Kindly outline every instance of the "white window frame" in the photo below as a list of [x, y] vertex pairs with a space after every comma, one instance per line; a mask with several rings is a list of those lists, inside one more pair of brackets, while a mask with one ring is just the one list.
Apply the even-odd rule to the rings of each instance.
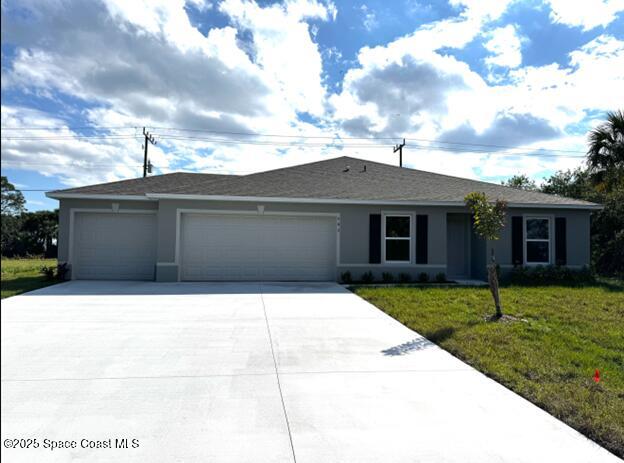
[[[535, 215], [525, 215], [523, 218], [523, 228], [524, 264], [527, 266], [552, 265], [553, 261], [554, 236], [553, 229], [553, 216]], [[527, 245], [528, 242], [548, 242], [548, 262], [531, 262], [528, 260]], [[529, 239], [527, 236], [527, 221], [532, 219], [547, 220], [548, 222], [548, 239]]]
[[[383, 218], [382, 223], [381, 237], [382, 241], [382, 249], [383, 263], [386, 264], [407, 265], [412, 263], [413, 259], [413, 241], [414, 219], [413, 214], [402, 212], [383, 212], [382, 215]], [[386, 260], [386, 240], [404, 240], [409, 241], [409, 260]], [[386, 219], [389, 217], [409, 217], [409, 237], [386, 237]]]

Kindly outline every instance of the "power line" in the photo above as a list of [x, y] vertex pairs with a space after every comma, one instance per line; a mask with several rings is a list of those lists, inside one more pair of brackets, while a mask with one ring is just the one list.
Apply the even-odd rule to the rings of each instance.
[[331, 136], [288, 134], [269, 134], [253, 132], [220, 131], [216, 130], [179, 128], [173, 127], [150, 127], [155, 130], [171, 130], [187, 132], [220, 134], [227, 135], [247, 136], [266, 137], [276, 137], [302, 139], [328, 139], [351, 140], [384, 140], [395, 141], [401, 138], [399, 137], [345, 137], [335, 134]]
[[138, 129], [138, 126], [46, 126], [33, 126], [29, 127], [25, 126], [21, 126], [19, 127], [0, 127], [0, 130], [12, 130], [16, 131], [25, 130], [31, 130], [35, 131], [44, 130], [48, 131], [59, 130], [103, 130], [126, 129]]
[[[206, 133], [246, 136], [271, 137], [277, 137], [307, 139], [325, 139], [348, 140], [384, 140], [397, 141], [403, 137], [345, 137], [337, 135], [331, 136], [290, 135], [280, 134], [266, 134], [250, 132], [242, 132], [222, 131], [199, 129], [192, 129], [169, 127], [151, 127], [155, 130], [169, 130]], [[526, 149], [528, 148], [508, 145], [487, 144], [451, 141], [446, 141], [422, 138], [413, 138], [409, 137], [404, 139], [408, 141], [416, 141], [443, 144], [490, 147], [496, 148], [517, 149]], [[540, 151], [549, 151], [578, 153], [585, 154], [585, 151], [573, 150], [567, 150], [543, 148], [531, 148], [531, 150]]]
[[[224, 131], [204, 129], [196, 129], [176, 127], [170, 127], [152, 126], [151, 129], [158, 130], [170, 130], [182, 132], [205, 133], [242, 136], [281, 138], [304, 139], [316, 139], [320, 140], [324, 139], [341, 140], [382, 140], [395, 141], [400, 140], [400, 137], [345, 137], [335, 134], [330, 136], [324, 135], [279, 134], [266, 134], [255, 132]], [[587, 154], [583, 151], [577, 150], [569, 150], [549, 148], [530, 148], [508, 145], [478, 143], [454, 141], [447, 141], [423, 138], [407, 138], [406, 141], [413, 141], [451, 145], [498, 148], [512, 150], [523, 150], [570, 153]], [[95, 127], [84, 126], [81, 127], [5, 127], [1, 130], [55, 130], [78, 129], [105, 130], [135, 130], [139, 127], [133, 126], [111, 126]], [[18, 139], [18, 137], [2, 137], [8, 139]], [[89, 138], [89, 136], [82, 136], [78, 135], [74, 137], [80, 137]]]
[[125, 135], [121, 134], [117, 135], [112, 134], [110, 135], [77, 135], [55, 136], [36, 136], [0, 137], [1, 140], [14, 141], [32, 141], [61, 140], [86, 139], [137, 139], [140, 137], [137, 135]]
[[[277, 142], [253, 141], [226, 139], [220, 139], [204, 137], [179, 136], [175, 135], [159, 133], [158, 136], [166, 140], [187, 141], [204, 141], [219, 144], [247, 145], [270, 146], [301, 148], [331, 148], [344, 149], [348, 148], [387, 149], [391, 145], [385, 144], [365, 144], [315, 143], [299, 143]], [[492, 154], [502, 156], [517, 156], [540, 157], [582, 158], [585, 156], [578, 156], [562, 154], [537, 153], [525, 152], [502, 152], [497, 150], [465, 149], [454, 147], [422, 145], [408, 145], [408, 147], [422, 150], [437, 151], [447, 151], [467, 154], [471, 153]]]

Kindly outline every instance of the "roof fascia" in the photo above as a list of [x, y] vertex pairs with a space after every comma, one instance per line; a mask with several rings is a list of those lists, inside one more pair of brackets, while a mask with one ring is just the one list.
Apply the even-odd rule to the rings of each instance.
[[[247, 196], [218, 195], [177, 194], [157, 193], [147, 193], [146, 197], [156, 199], [185, 200], [233, 201], [242, 202], [268, 202], [291, 203], [334, 204], [381, 205], [429, 206], [445, 206], [464, 207], [465, 203], [461, 201], [421, 200], [420, 201], [402, 200], [366, 200], [344, 199], [320, 198], [297, 198], [275, 197]], [[603, 206], [596, 204], [557, 204], [535, 203], [508, 203], [508, 207], [519, 208], [543, 208], [566, 209], [580, 209], [601, 210]]]

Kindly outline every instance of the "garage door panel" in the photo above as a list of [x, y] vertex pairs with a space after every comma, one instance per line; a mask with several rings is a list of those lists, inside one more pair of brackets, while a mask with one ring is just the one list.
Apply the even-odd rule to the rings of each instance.
[[333, 280], [335, 276], [336, 234], [336, 222], [334, 217], [257, 216], [198, 214], [183, 214], [181, 228], [181, 279], [186, 280]]
[[73, 268], [74, 277], [78, 279], [116, 279], [149, 280], [153, 279], [156, 260], [156, 251], [157, 227], [155, 214], [113, 213], [81, 213], [75, 215], [74, 231]]

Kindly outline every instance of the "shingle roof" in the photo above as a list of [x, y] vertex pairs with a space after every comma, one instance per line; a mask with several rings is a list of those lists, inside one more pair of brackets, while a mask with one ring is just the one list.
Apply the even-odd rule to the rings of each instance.
[[52, 196], [56, 193], [116, 195], [144, 195], [148, 193], [165, 193], [170, 192], [173, 188], [180, 187], [201, 181], [232, 176], [224, 175], [177, 172], [175, 173], [165, 174], [118, 181], [87, 186], [53, 191], [49, 193]]
[[51, 198], [58, 194], [103, 194], [126, 195], [159, 194], [287, 198], [372, 201], [441, 202], [462, 202], [468, 192], [482, 191], [492, 198], [501, 198], [513, 204], [526, 204], [581, 207], [596, 206], [592, 203], [538, 192], [515, 189], [496, 184], [449, 176], [347, 157], [340, 157], [332, 159], [242, 176], [205, 174], [176, 173], [55, 191], [50, 193]]

